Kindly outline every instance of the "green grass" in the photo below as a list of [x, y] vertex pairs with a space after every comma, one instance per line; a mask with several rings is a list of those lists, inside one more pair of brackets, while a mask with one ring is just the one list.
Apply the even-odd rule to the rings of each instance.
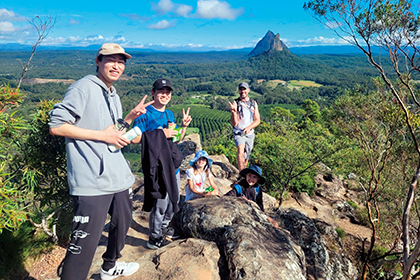
[[288, 82], [288, 86], [292, 88], [312, 87], [321, 87], [322, 85], [317, 83], [313, 81], [305, 80], [291, 80], [289, 81]]
[[346, 235], [346, 234], [344, 230], [340, 228], [337, 228], [335, 229], [338, 235], [341, 239], [347, 236]]
[[356, 210], [358, 208], [357, 204], [352, 201], [349, 200], [346, 202]]

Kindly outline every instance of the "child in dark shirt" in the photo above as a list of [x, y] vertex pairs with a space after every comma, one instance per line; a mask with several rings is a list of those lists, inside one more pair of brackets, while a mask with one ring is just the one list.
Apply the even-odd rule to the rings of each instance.
[[[260, 185], [265, 184], [266, 180], [262, 175], [261, 168], [255, 165], [250, 165], [249, 167], [242, 170], [239, 173], [242, 178], [237, 182], [233, 184], [233, 188], [224, 195], [231, 196], [242, 197], [246, 199], [257, 203], [261, 210], [264, 211], [263, 199], [262, 195], [262, 189]], [[278, 227], [277, 222], [270, 217], [268, 215], [267, 217], [274, 227]]]

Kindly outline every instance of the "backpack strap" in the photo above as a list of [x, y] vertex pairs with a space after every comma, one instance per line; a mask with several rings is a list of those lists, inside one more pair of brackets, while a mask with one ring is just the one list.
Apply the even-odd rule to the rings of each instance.
[[237, 194], [237, 196], [242, 196], [243, 194], [242, 193], [242, 189], [240, 185], [239, 184], [235, 184], [234, 186], [236, 190]]
[[260, 191], [260, 186], [258, 185], [255, 189], [254, 187], [255, 191], [255, 197], [257, 197]]
[[[237, 111], [241, 111], [242, 109], [240, 105], [239, 107], [239, 102], [241, 101], [240, 98], [234, 99], [235, 103], [236, 101], [237, 107]], [[250, 108], [255, 108], [256, 100], [250, 98], [249, 100], [250, 102]]]

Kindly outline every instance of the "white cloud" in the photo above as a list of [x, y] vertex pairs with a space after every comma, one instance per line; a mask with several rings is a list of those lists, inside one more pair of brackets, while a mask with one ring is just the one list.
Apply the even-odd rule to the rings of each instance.
[[176, 15], [184, 17], [188, 17], [188, 16], [191, 12], [193, 9], [193, 7], [186, 5], [182, 4], [178, 6], [175, 13], [176, 13]]
[[101, 35], [90, 35], [86, 37], [86, 40], [93, 42], [95, 42], [103, 40], [105, 38]]
[[28, 20], [28, 19], [22, 16], [17, 14], [12, 11], [7, 11], [9, 10], [3, 8], [1, 9], [0, 10], [0, 21], [20, 22], [23, 22]]
[[156, 4], [157, 3], [152, 3], [152, 10], [159, 16], [170, 13], [172, 13], [176, 16], [184, 17], [188, 17], [191, 12], [194, 8], [190, 6], [185, 4], [178, 4], [174, 3], [170, 0], [161, 0]]
[[99, 34], [93, 34], [82, 38], [78, 36], [62, 37], [48, 37], [43, 41], [42, 45], [57, 46], [57, 45], [68, 46], [78, 46], [85, 47], [91, 45], [99, 45], [108, 42], [114, 42], [118, 43], [124, 47], [128, 41], [123, 36], [119, 35], [115, 36], [105, 37]]
[[197, 5], [197, 11], [196, 13], [197, 17], [206, 19], [217, 18], [223, 19], [234, 20], [244, 12], [244, 9], [242, 8], [235, 9], [231, 8], [230, 4], [224, 1], [214, 0], [198, 0]]
[[157, 14], [162, 15], [167, 13], [171, 11], [174, 7], [174, 3], [170, 0], [161, 0], [156, 4], [152, 3], [152, 10], [156, 12]]
[[72, 17], [68, 23], [69, 27], [71, 25], [79, 25], [80, 23], [81, 22], [73, 18]]
[[349, 42], [342, 38], [326, 38], [322, 36], [318, 36], [320, 37], [307, 38], [309, 39], [301, 40], [289, 40], [285, 38], [280, 39], [289, 47], [300, 47], [311, 46], [332, 45], [349, 45]]
[[15, 28], [11, 22], [3, 21], [5, 22], [0, 22], [0, 33], [7, 32], [14, 32], [15, 30]]
[[176, 22], [174, 21], [172, 21], [162, 20], [155, 24], [150, 24], [148, 27], [148, 29], [159, 29], [157, 30], [167, 29], [173, 27], [174, 27]]
[[345, 41], [339, 38], [340, 39], [334, 38], [325, 38], [322, 36], [318, 37], [310, 38], [301, 42], [303, 42], [306, 44], [315, 44], [319, 45], [324, 44], [343, 44]]

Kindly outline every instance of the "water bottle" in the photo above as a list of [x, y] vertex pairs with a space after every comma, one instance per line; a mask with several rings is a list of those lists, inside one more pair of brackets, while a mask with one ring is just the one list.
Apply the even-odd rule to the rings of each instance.
[[[122, 136], [130, 141], [139, 136], [142, 134], [141, 130], [137, 127], [133, 127], [133, 128], [124, 134]], [[108, 144], [108, 149], [112, 152], [114, 152], [119, 149], [118, 147], [112, 144]]]
[[120, 117], [118, 120], [117, 118], [117, 123], [115, 125], [114, 129], [117, 131], [121, 131], [129, 127], [129, 124], [122, 119]]

